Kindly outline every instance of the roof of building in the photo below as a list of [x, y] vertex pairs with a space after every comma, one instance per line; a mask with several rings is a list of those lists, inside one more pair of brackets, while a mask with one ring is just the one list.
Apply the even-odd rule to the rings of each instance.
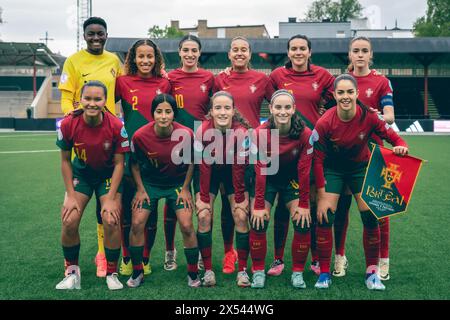
[[[450, 54], [450, 37], [434, 37], [432, 38], [375, 38], [371, 39], [373, 50], [377, 53], [402, 53], [409, 54], [420, 53], [424, 54], [429, 53], [443, 53]], [[351, 38], [322, 38], [320, 39], [311, 39], [313, 52], [316, 53], [344, 54], [348, 52], [348, 46]], [[277, 39], [248, 39], [252, 48], [253, 53], [285, 54], [287, 39], [275, 38]], [[211, 53], [228, 52], [231, 39], [203, 38], [202, 40], [202, 53]], [[106, 50], [113, 52], [126, 53], [133, 43], [140, 38], [112, 38], [107, 39]], [[164, 53], [173, 53], [178, 52], [178, 44], [180, 39], [153, 39]]]
[[0, 66], [21, 66], [32, 67], [35, 65], [38, 67], [60, 67], [59, 60], [61, 60], [59, 55], [53, 54], [49, 48], [44, 43], [29, 43], [7, 42], [0, 42]]

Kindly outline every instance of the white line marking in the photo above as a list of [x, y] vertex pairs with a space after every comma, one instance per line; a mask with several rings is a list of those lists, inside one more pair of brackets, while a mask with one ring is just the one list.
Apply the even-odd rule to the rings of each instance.
[[19, 151], [0, 151], [0, 154], [17, 154], [34, 153], [41, 153], [50, 152], [54, 152], [61, 151], [56, 149], [54, 150], [37, 150]]
[[19, 137], [33, 137], [48, 136], [52, 135], [53, 136], [57, 134], [55, 133], [51, 133], [53, 134], [35, 134], [19, 135], [12, 134], [4, 135], [0, 135], [0, 138], [4, 138]]

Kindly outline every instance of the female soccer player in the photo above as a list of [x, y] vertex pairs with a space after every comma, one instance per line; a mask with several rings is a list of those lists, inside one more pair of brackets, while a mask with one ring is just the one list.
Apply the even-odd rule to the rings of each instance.
[[188, 286], [197, 288], [201, 283], [198, 277], [198, 271], [197, 264], [199, 251], [192, 221], [193, 206], [190, 186], [193, 170], [192, 156], [193, 134], [192, 130], [177, 123], [174, 119], [178, 111], [176, 103], [172, 96], [165, 94], [160, 94], [155, 97], [151, 105], [151, 110], [154, 120], [138, 130], [133, 137], [131, 146], [132, 154], [132, 172], [137, 188], [133, 204], [132, 223], [130, 235], [130, 250], [133, 267], [133, 272], [126, 284], [130, 287], [138, 287], [144, 280], [142, 261], [142, 256], [144, 248], [144, 231], [147, 220], [152, 216], [158, 214], [158, 201], [163, 198], [171, 209], [176, 212], [177, 217], [183, 237], [185, 254], [188, 266]]
[[[255, 128], [260, 125], [260, 116], [261, 104], [265, 98], [269, 101], [274, 90], [270, 82], [268, 77], [265, 73], [256, 71], [250, 68], [251, 50], [250, 44], [246, 38], [239, 36], [231, 39], [230, 49], [228, 53], [228, 57], [231, 63], [231, 69], [220, 73], [216, 76], [214, 90], [216, 92], [221, 90], [229, 92], [233, 97], [236, 108], [252, 127]], [[233, 247], [234, 222], [227, 196], [221, 192], [222, 200], [222, 210], [221, 219], [222, 233], [224, 242], [225, 254], [223, 261], [223, 272], [228, 274], [235, 272], [235, 263], [237, 259], [237, 255]]]
[[196, 151], [203, 151], [199, 175], [195, 176], [194, 186], [198, 219], [198, 229], [197, 236], [205, 270], [203, 281], [203, 286], [214, 286], [216, 282], [215, 275], [212, 269], [212, 225], [214, 201], [221, 183], [222, 183], [230, 204], [236, 228], [236, 237], [238, 257], [238, 265], [237, 284], [241, 287], [251, 286], [246, 270], [249, 251], [248, 194], [245, 190], [245, 183], [244, 179], [249, 140], [246, 133], [249, 126], [236, 110], [233, 98], [230, 93], [223, 91], [217, 91], [211, 99], [210, 119], [203, 122], [196, 132], [196, 140], [195, 145]]
[[[370, 40], [365, 37], [357, 37], [350, 42], [349, 51], [349, 59], [350, 63], [348, 69], [358, 83], [358, 88], [360, 93], [359, 100], [367, 106], [377, 110], [388, 124], [392, 124], [395, 120], [393, 98], [393, 91], [389, 80], [384, 76], [376, 71], [370, 69], [373, 57], [373, 52]], [[335, 276], [344, 276], [348, 265], [345, 253], [345, 242], [348, 224], [349, 209], [351, 204], [351, 198], [346, 199], [345, 201], [341, 201], [336, 211], [336, 216], [334, 228], [335, 234], [335, 269], [332, 274]], [[380, 246], [380, 276], [381, 280], [389, 280], [389, 217], [379, 220], [381, 241]], [[373, 134], [371, 141], [382, 145], [382, 139]], [[373, 146], [369, 141], [369, 147]]]
[[[67, 269], [66, 276], [60, 283], [56, 285], [56, 289], [80, 289], [81, 278], [78, 260], [80, 247], [79, 226], [84, 210], [94, 191], [101, 204], [101, 212], [105, 230], [104, 243], [107, 265], [106, 283], [110, 290], [122, 289], [123, 285], [119, 281], [117, 273], [117, 265], [120, 254], [120, 222], [121, 218], [120, 197], [120, 185], [124, 168], [124, 153], [129, 151], [129, 144], [126, 131], [120, 120], [104, 109], [107, 98], [107, 89], [100, 81], [89, 81], [81, 88], [81, 109], [75, 111], [64, 119], [58, 132], [57, 144], [61, 151], [61, 168], [66, 191], [63, 207], [61, 212], [62, 222], [62, 247]], [[75, 158], [71, 163], [71, 151], [73, 147], [75, 151]]]
[[[154, 42], [148, 39], [143, 39], [135, 42], [130, 48], [127, 55], [124, 68], [125, 74], [117, 79], [116, 86], [116, 101], [121, 101], [122, 108], [124, 115], [125, 127], [131, 140], [137, 130], [149, 122], [154, 120], [150, 108], [152, 102], [155, 96], [161, 93], [170, 93], [170, 84], [168, 80], [162, 77], [161, 72], [164, 62], [163, 57], [159, 49]], [[132, 175], [130, 170], [129, 161], [126, 161], [126, 165], [124, 177], [124, 189], [122, 201], [124, 211], [123, 218], [122, 234], [123, 248], [123, 258], [120, 267], [120, 274], [130, 276], [133, 271], [128, 250], [129, 243], [129, 234], [131, 222], [131, 203], [136, 191], [135, 183], [132, 179]], [[149, 255], [155, 239], [157, 227], [156, 220], [152, 219], [157, 215], [152, 215], [149, 221], [145, 232], [146, 236], [143, 261], [144, 265], [144, 274], [147, 275], [151, 273], [151, 266], [149, 262]]]
[[[310, 244], [310, 229], [311, 219], [309, 205], [309, 192], [310, 184], [309, 180], [313, 150], [312, 145], [308, 142], [312, 131], [305, 126], [296, 112], [295, 99], [293, 95], [286, 90], [278, 90], [272, 96], [269, 107], [271, 115], [269, 120], [255, 130], [255, 141], [257, 141], [258, 157], [255, 167], [256, 173], [254, 195], [251, 200], [251, 216], [250, 249], [253, 267], [253, 275], [252, 288], [264, 288], [265, 284], [264, 264], [267, 248], [266, 232], [268, 223], [270, 219], [270, 210], [278, 193], [278, 199], [289, 211], [293, 222], [294, 234], [292, 245], [292, 256], [293, 264], [291, 281], [294, 288], [307, 288], [303, 278], [304, 265], [308, 255]], [[263, 172], [269, 166], [261, 160], [267, 154], [271, 161], [271, 168], [277, 160], [279, 169], [272, 175], [267, 175]], [[272, 144], [278, 142], [278, 147]]]
[[[209, 99], [211, 95], [214, 84], [214, 75], [210, 72], [199, 67], [199, 62], [202, 47], [200, 39], [193, 35], [186, 35], [179, 41], [179, 54], [181, 62], [181, 67], [169, 72], [168, 76], [171, 84], [171, 94], [176, 100], [179, 110], [176, 121], [181, 124], [190, 128], [195, 132], [196, 129], [194, 125], [195, 120], [199, 123], [204, 120], [208, 110]], [[171, 212], [165, 212], [166, 253], [166, 263], [169, 268], [176, 267], [176, 252], [173, 245], [175, 232], [176, 218]], [[202, 268], [201, 258], [198, 262]]]
[[363, 241], [366, 260], [366, 273], [365, 282], [368, 289], [373, 290], [384, 290], [385, 286], [381, 283], [378, 273], [378, 269], [380, 242], [380, 232], [377, 220], [365, 203], [361, 200], [361, 190], [370, 154], [368, 144], [369, 137], [374, 133], [394, 146], [393, 152], [398, 155], [405, 155], [408, 151], [406, 143], [379, 117], [357, 99], [359, 94], [357, 82], [350, 74], [343, 74], [336, 78], [334, 85], [334, 97], [337, 102], [337, 106], [327, 111], [317, 122], [311, 138], [314, 143], [314, 172], [318, 189], [317, 230], [317, 246], [319, 254], [320, 268], [321, 273], [315, 287], [320, 288], [327, 288], [331, 285], [330, 270], [330, 264], [333, 238], [332, 229], [337, 203], [345, 185], [349, 187], [356, 200], [361, 216], [364, 228]]
[[[288, 63], [283, 67], [277, 68], [269, 75], [275, 89], [285, 89], [292, 93], [295, 99], [295, 103], [297, 112], [308, 128], [312, 130], [315, 124], [323, 112], [323, 106], [329, 103], [332, 99], [332, 88], [334, 77], [325, 69], [311, 63], [311, 57], [312, 53], [310, 40], [305, 35], [295, 35], [288, 40], [287, 47]], [[275, 214], [276, 217], [274, 227], [275, 251], [275, 259], [268, 273], [270, 275], [280, 275], [284, 267], [283, 259], [285, 242], [288, 230], [289, 216], [286, 211], [277, 210]], [[311, 198], [311, 213], [313, 220], [311, 228], [311, 248], [312, 258], [311, 269], [317, 274], [319, 274], [318, 260], [315, 248], [316, 238], [315, 240], [316, 207], [315, 192], [316, 188], [312, 185], [310, 194]], [[310, 183], [314, 184], [313, 176]]]
[[[80, 105], [81, 89], [86, 82], [92, 80], [99, 80], [107, 87], [108, 93], [108, 97], [106, 103], [106, 108], [113, 114], [115, 114], [115, 109], [114, 92], [116, 79], [121, 73], [120, 61], [116, 55], [105, 50], [104, 49], [108, 34], [106, 21], [101, 18], [97, 17], [91, 17], [83, 23], [84, 38], [86, 42], [87, 49], [81, 50], [67, 58], [64, 65], [60, 80], [59, 87], [61, 91], [61, 109], [66, 116]], [[106, 277], [106, 264], [105, 253], [103, 245], [103, 229], [100, 211], [100, 203], [97, 202], [96, 212], [97, 218], [98, 251], [95, 260], [97, 267], [97, 277]]]

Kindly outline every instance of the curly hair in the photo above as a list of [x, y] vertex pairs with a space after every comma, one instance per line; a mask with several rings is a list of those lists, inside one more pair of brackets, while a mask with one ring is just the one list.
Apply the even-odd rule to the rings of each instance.
[[148, 39], [142, 39], [137, 41], [132, 45], [128, 51], [125, 62], [124, 71], [125, 69], [125, 74], [130, 75], [136, 75], [138, 72], [138, 68], [136, 62], [136, 54], [137, 48], [143, 45], [148, 45], [154, 49], [155, 59], [155, 65], [151, 71], [152, 75], [157, 77], [161, 77], [161, 71], [164, 65], [164, 59], [162, 54], [159, 48], [152, 40]]

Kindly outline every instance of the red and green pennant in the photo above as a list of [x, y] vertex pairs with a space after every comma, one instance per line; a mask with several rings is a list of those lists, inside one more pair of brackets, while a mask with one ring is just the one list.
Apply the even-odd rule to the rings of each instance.
[[398, 156], [394, 154], [392, 150], [383, 147], [379, 145], [375, 145], [373, 149], [366, 173], [361, 194], [362, 199], [367, 205], [373, 214], [379, 219], [405, 212], [410, 201], [417, 177], [424, 160], [409, 156]]

